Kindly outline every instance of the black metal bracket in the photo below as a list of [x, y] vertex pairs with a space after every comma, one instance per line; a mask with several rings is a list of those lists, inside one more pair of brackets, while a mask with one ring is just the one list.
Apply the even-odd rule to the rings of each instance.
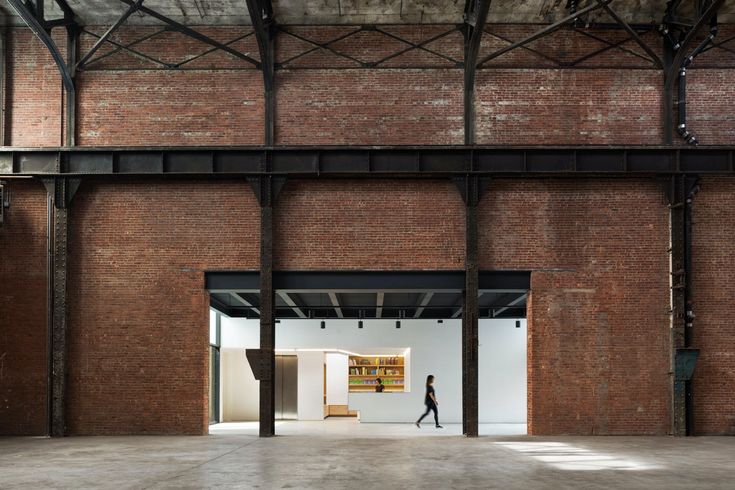
[[81, 178], [76, 178], [57, 177], [52, 179], [43, 179], [43, 183], [49, 195], [53, 196], [54, 205], [56, 209], [67, 209], [70, 205], [81, 183]]
[[261, 349], [246, 349], [245, 352], [248, 361], [254, 376], [257, 381], [269, 381], [272, 377], [270, 357]]
[[285, 177], [277, 177], [269, 176], [267, 177], [251, 177], [247, 179], [252, 188], [255, 195], [261, 207], [264, 206], [271, 206], [276, 200], [286, 182], [287, 178]]

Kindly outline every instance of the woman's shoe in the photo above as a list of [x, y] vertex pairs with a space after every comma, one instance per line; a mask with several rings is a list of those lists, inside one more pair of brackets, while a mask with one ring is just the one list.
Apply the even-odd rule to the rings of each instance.
[[442, 428], [444, 427], [438, 424], [434, 427], [438, 428]]
[[420, 428], [420, 424], [419, 422], [415, 422], [416, 427], [419, 428]]

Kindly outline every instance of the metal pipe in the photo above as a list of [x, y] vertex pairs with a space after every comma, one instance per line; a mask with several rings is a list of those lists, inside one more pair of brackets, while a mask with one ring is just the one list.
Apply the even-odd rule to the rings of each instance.
[[682, 138], [689, 144], [695, 146], [699, 144], [697, 138], [687, 129], [686, 118], [686, 69], [693, 61], [715, 38], [718, 32], [717, 15], [715, 14], [710, 21], [710, 31], [708, 35], [683, 61], [679, 71], [678, 84], [678, 122], [677, 131]]

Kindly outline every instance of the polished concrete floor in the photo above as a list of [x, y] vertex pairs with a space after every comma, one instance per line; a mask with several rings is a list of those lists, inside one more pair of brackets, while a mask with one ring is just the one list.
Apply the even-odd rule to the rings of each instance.
[[285, 422], [276, 427], [283, 436], [265, 439], [242, 433], [235, 426], [215, 428], [213, 435], [201, 437], [165, 436], [46, 438], [0, 438], [0, 488], [109, 488], [113, 489], [184, 488], [291, 488], [450, 489], [491, 488], [668, 489], [735, 488], [735, 438], [603, 437], [539, 437], [499, 435], [468, 439], [453, 434], [452, 426], [440, 431], [428, 425], [419, 429], [388, 424], [356, 424], [354, 420], [340, 419], [319, 423]]

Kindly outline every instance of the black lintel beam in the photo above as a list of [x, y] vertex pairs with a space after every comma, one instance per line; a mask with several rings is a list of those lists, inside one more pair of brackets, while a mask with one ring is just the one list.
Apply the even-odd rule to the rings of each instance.
[[[735, 146], [703, 146], [692, 148], [661, 146], [495, 147], [491, 146], [357, 147], [325, 147], [284, 147], [116, 148], [0, 148], [0, 176], [19, 175], [44, 177], [55, 176], [98, 176], [157, 177], [164, 175], [188, 177], [214, 176], [239, 178], [269, 175], [278, 178], [289, 176], [311, 178], [347, 177], [354, 178], [398, 178], [402, 177], [461, 178], [469, 174], [498, 177], [539, 176], [568, 177], [590, 176], [671, 175], [686, 173], [732, 175]], [[266, 160], [270, 162], [266, 170], [262, 165]]]

